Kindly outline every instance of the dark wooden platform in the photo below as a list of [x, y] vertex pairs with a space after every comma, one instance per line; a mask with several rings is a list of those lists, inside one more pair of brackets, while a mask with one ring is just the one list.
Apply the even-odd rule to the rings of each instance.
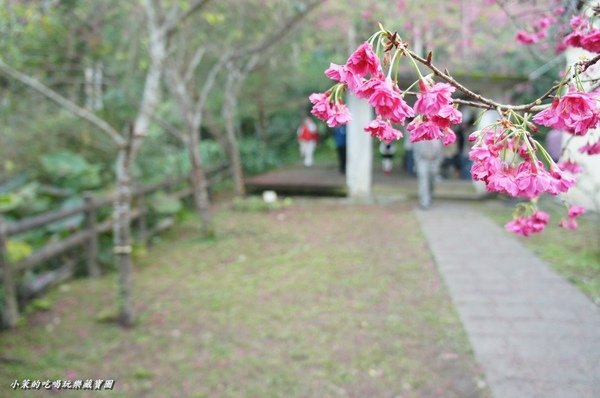
[[[343, 196], [347, 196], [346, 178], [338, 172], [336, 165], [318, 165], [308, 168], [301, 165], [295, 165], [249, 178], [245, 181], [247, 192], [251, 194], [258, 194], [266, 190], [271, 190], [283, 195]], [[408, 198], [416, 198], [418, 194], [417, 179], [407, 175], [397, 169], [390, 175], [386, 175], [377, 167], [373, 167], [373, 193], [377, 196], [404, 196]], [[441, 199], [478, 200], [489, 196], [487, 192], [480, 192], [476, 190], [472, 182], [468, 180], [451, 179], [436, 182], [434, 197]]]
[[339, 173], [335, 165], [309, 167], [299, 166], [293, 166], [252, 177], [246, 179], [245, 184], [248, 193], [258, 193], [268, 190], [273, 190], [280, 194], [289, 195], [343, 196], [347, 196], [347, 191], [345, 177]]

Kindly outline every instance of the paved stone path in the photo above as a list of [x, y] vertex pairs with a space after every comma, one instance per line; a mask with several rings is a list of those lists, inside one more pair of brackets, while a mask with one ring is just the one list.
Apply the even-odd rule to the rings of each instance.
[[476, 357], [485, 372], [487, 381], [495, 398], [529, 398], [540, 397], [575, 398], [600, 397], [600, 309], [579, 291], [557, 274], [513, 237], [477, 211], [469, 209], [468, 205], [437, 201], [429, 211], [418, 211], [417, 216], [468, 335]]

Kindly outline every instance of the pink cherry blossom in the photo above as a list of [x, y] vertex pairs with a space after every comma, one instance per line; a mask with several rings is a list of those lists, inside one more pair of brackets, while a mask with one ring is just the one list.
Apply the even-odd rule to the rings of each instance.
[[590, 25], [588, 19], [583, 16], [579, 15], [573, 15], [570, 21], [570, 25], [573, 30], [586, 30], [590, 28]]
[[437, 115], [441, 108], [449, 105], [452, 101], [451, 96], [455, 89], [455, 88], [448, 84], [444, 83], [437, 83], [433, 85], [428, 84], [420, 79], [419, 84], [421, 91], [417, 95], [417, 99], [414, 106], [415, 111], [418, 113], [429, 116]]
[[567, 161], [562, 162], [557, 165], [561, 170], [568, 172], [572, 174], [578, 174], [582, 172], [583, 170], [581, 166], [577, 163], [571, 160], [567, 160]]
[[332, 103], [329, 98], [330, 93], [314, 93], [309, 96], [309, 99], [313, 106], [311, 113], [318, 118], [322, 120], [327, 120], [329, 116], [332, 111]]
[[515, 39], [520, 43], [525, 45], [529, 45], [537, 43], [547, 37], [549, 27], [556, 22], [555, 18], [551, 16], [544, 16], [535, 22], [533, 26], [534, 32], [531, 33], [523, 30], [516, 33]]
[[546, 16], [541, 18], [534, 23], [534, 28], [538, 30], [547, 30], [550, 26], [556, 22], [556, 19], [551, 16]]
[[578, 217], [585, 213], [585, 209], [582, 207], [574, 205], [569, 206], [568, 213], [567, 212], [568, 219], [561, 219], [559, 223], [560, 227], [568, 229], [576, 229], [578, 226], [576, 219]]
[[330, 93], [314, 93], [309, 98], [309, 99], [313, 105], [311, 112], [313, 115], [326, 122], [329, 127], [334, 127], [345, 124], [351, 121], [351, 116], [349, 111], [345, 104], [340, 101], [336, 104], [333, 103], [330, 98]]
[[370, 43], [364, 42], [348, 59], [346, 65], [351, 72], [358, 76], [362, 77], [368, 74], [375, 75], [382, 74], [380, 60], [374, 52]]
[[403, 99], [397, 87], [389, 77], [384, 80], [380, 81], [372, 87], [373, 91], [372, 95], [369, 98], [369, 103], [374, 107], [377, 114], [385, 118], [389, 119], [393, 122], [403, 124], [406, 118], [414, 116], [414, 111]]
[[[473, 162], [471, 172], [473, 179], [485, 182], [488, 191], [501, 193], [516, 197], [531, 199], [536, 198], [545, 193], [555, 195], [568, 191], [575, 183], [575, 179], [568, 173], [564, 172], [555, 166], [550, 172], [545, 168], [543, 163], [533, 158], [521, 138], [506, 138], [506, 134], [503, 130], [495, 131], [490, 130], [478, 133], [484, 136], [471, 150], [469, 157]], [[519, 155], [521, 162], [515, 162], [515, 153]], [[531, 139], [527, 137], [523, 139]]]
[[442, 107], [439, 111], [437, 115], [431, 116], [443, 129], [448, 128], [452, 124], [458, 124], [462, 122], [462, 113], [452, 105], [447, 105]]
[[529, 216], [522, 215], [515, 218], [504, 226], [510, 232], [527, 237], [534, 233], [538, 233], [543, 231], [547, 225], [549, 220], [549, 215], [542, 211], [537, 211]]
[[355, 91], [359, 87], [362, 85], [362, 78], [356, 75], [345, 65], [339, 65], [331, 63], [329, 68], [325, 71], [325, 75], [331, 79], [338, 82], [346, 84], [351, 91]]
[[575, 218], [580, 216], [585, 213], [586, 210], [583, 207], [575, 205], [571, 205], [568, 210], [568, 217], [571, 218]]
[[536, 123], [558, 129], [562, 129], [574, 135], [585, 135], [589, 129], [596, 127], [600, 121], [599, 112], [596, 102], [597, 93], [588, 93], [578, 92], [574, 87], [570, 87], [569, 92], [559, 99], [554, 99], [550, 107], [535, 115], [533, 119]]
[[576, 184], [575, 178], [569, 173], [563, 172], [559, 169], [555, 169], [550, 172], [552, 179], [550, 188], [546, 191], [550, 194], [555, 195], [566, 192]]
[[432, 120], [425, 117], [417, 117], [407, 125], [407, 129], [410, 134], [410, 142], [416, 142], [421, 141], [438, 139], [443, 138], [443, 134], [439, 126]]
[[364, 80], [357, 88], [354, 92], [360, 98], [368, 100], [375, 92], [377, 86], [383, 83], [383, 79], [379, 79], [375, 77], [368, 80]]
[[388, 143], [394, 140], [402, 138], [403, 134], [398, 130], [394, 129], [391, 125], [389, 121], [384, 120], [379, 116], [367, 125], [363, 130], [370, 133], [372, 137], [377, 137], [381, 141]]
[[530, 33], [526, 31], [518, 31], [515, 36], [515, 40], [524, 45], [529, 45], [537, 43], [539, 40], [538, 36], [534, 33]]
[[543, 168], [543, 164], [539, 163], [536, 168], [531, 161], [525, 161], [519, 165], [515, 181], [516, 182], [518, 191], [516, 196], [531, 199], [535, 198], [552, 189], [553, 179], [551, 175]]
[[557, 6], [558, 7], [554, 8], [553, 13], [555, 16], [562, 16], [566, 10], [564, 6]]
[[571, 218], [565, 219], [564, 218], [560, 220], [559, 225], [562, 228], [573, 230], [578, 228], [578, 224], [575, 218]]
[[597, 141], [593, 143], [588, 143], [579, 148], [579, 153], [584, 153], [590, 155], [595, 155], [600, 154], [600, 141]]
[[571, 20], [571, 26], [573, 31], [563, 39], [561, 48], [569, 46], [578, 47], [582, 48], [588, 51], [596, 53], [600, 52], [600, 30], [595, 28], [591, 27], [588, 20], [581, 16], [574, 16]]
[[449, 131], [446, 131], [442, 139], [444, 145], [449, 145], [455, 142], [456, 140], [456, 134], [451, 130], [447, 130]]
[[581, 37], [580, 43], [580, 47], [588, 51], [596, 53], [600, 52], [600, 30], [594, 29], [587, 34]]
[[328, 127], [332, 128], [337, 126], [344, 125], [351, 121], [351, 115], [349, 110], [346, 105], [340, 102], [333, 107], [333, 112], [329, 116], [326, 121]]
[[471, 133], [470, 133], [468, 137], [468, 141], [470, 142], [474, 142], [478, 139], [480, 134], [481, 134], [481, 131], [475, 131]]

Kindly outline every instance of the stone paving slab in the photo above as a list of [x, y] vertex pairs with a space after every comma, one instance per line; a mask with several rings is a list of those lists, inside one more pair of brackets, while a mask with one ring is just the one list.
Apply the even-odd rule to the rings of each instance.
[[576, 288], [563, 279], [507, 232], [465, 203], [437, 202], [429, 211], [417, 211], [417, 217], [467, 333], [477, 359], [483, 368], [494, 398], [593, 398], [600, 397], [600, 309]]

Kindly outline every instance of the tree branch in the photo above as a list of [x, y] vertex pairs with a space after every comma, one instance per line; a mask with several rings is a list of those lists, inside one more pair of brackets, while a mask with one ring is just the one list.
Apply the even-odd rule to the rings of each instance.
[[213, 0], [195, 0], [189, 7], [187, 10], [180, 13], [178, 12], [174, 12], [170, 15], [174, 15], [166, 20], [164, 27], [164, 30], [167, 37], [172, 36], [176, 31], [178, 29], [178, 25], [184, 22], [197, 11], [201, 9]]
[[86, 109], [79, 106], [56, 92], [35, 79], [13, 68], [0, 59], [0, 71], [20, 82], [48, 98], [69, 111], [74, 115], [87, 121], [95, 126], [108, 135], [115, 143], [118, 147], [122, 147], [126, 144], [126, 140], [111, 126], [105, 121]]
[[284, 23], [276, 30], [267, 36], [259, 43], [251, 47], [246, 48], [230, 56], [232, 61], [239, 59], [251, 54], [263, 52], [284, 38], [302, 19], [318, 6], [329, 0], [313, 0], [306, 5], [304, 10], [299, 12], [294, 15]]
[[[550, 97], [561, 87], [561, 83], [554, 84], [545, 94], [533, 101], [527, 104], [517, 105], [513, 105], [503, 104], [482, 96], [474, 92], [454, 79], [447, 71], [443, 72], [432, 63], [430, 56], [426, 59], [407, 49], [403, 49], [407, 54], [415, 60], [424, 65], [436, 75], [475, 101], [470, 103], [471, 106], [476, 106], [483, 109], [492, 109], [502, 111], [506, 111], [510, 110], [524, 112], [544, 110], [549, 105], [542, 105], [542, 101]], [[600, 54], [591, 59], [575, 64], [575, 67], [580, 69], [578, 73], [584, 73], [588, 68], [600, 61]], [[460, 103], [465, 100], [454, 100], [454, 102]], [[573, 78], [576, 76], [574, 72]]]
[[171, 124], [167, 122], [159, 117], [155, 115], [152, 116], [153, 121], [157, 123], [160, 127], [170, 133], [184, 144], [187, 144], [188, 142], [187, 136], [180, 130]]
[[206, 51], [206, 47], [200, 46], [196, 50], [184, 74], [183, 79], [186, 83], [191, 80], [196, 69], [200, 63]]

